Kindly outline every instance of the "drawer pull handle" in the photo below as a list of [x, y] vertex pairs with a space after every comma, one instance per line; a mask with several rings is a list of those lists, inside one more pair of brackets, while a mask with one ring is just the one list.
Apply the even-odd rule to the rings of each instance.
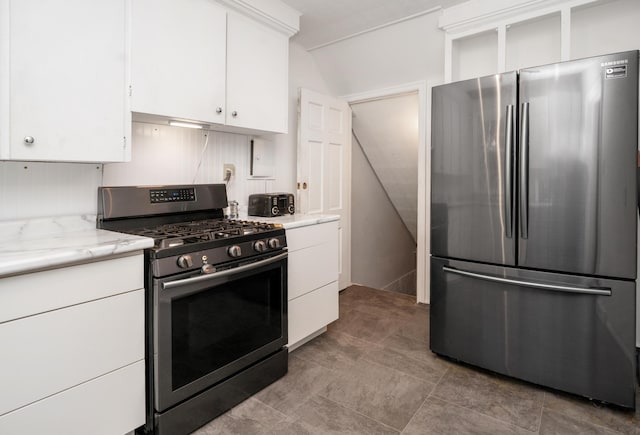
[[560, 292], [584, 294], [594, 295], [611, 296], [611, 289], [607, 288], [594, 288], [571, 286], [549, 284], [505, 278], [466, 271], [445, 266], [443, 266], [443, 271], [450, 273], [488, 281], [527, 287]]

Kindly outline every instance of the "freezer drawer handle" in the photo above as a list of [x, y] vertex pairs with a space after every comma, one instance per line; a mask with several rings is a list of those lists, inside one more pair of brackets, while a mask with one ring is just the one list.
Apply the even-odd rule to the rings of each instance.
[[450, 273], [488, 281], [515, 285], [535, 288], [553, 291], [594, 295], [611, 296], [611, 289], [607, 288], [590, 288], [570, 286], [556, 285], [511, 279], [488, 275], [456, 269], [447, 266], [443, 266], [443, 271]]

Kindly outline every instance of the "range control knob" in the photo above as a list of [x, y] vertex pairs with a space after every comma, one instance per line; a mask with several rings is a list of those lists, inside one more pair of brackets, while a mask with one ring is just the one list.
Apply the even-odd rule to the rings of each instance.
[[271, 210], [271, 214], [274, 216], [278, 216], [280, 212], [278, 206], [273, 206]]
[[193, 261], [190, 255], [183, 255], [178, 258], [177, 263], [180, 268], [191, 268], [193, 265]]
[[232, 245], [234, 246], [229, 247], [227, 252], [230, 257], [232, 257], [236, 258], [241, 256], [242, 254], [241, 247], [237, 245]]
[[269, 238], [268, 244], [270, 248], [275, 249], [280, 248], [280, 240], [276, 238], [271, 238], [270, 240]]
[[253, 247], [256, 252], [264, 252], [267, 248], [267, 246], [265, 242], [261, 240], [259, 240], [254, 243]]

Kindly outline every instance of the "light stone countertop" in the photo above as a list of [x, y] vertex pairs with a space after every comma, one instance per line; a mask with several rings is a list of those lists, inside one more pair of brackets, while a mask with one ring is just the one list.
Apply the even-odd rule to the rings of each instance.
[[282, 224], [285, 229], [292, 229], [311, 225], [340, 220], [340, 215], [322, 214], [297, 214], [281, 216], [270, 218], [255, 216], [249, 216], [245, 213], [240, 213], [239, 219], [279, 224]]
[[98, 229], [96, 229], [96, 215], [83, 215], [81, 216], [67, 216], [0, 222], [0, 277], [31, 272], [43, 269], [80, 263], [141, 250], [153, 246], [153, 239]]

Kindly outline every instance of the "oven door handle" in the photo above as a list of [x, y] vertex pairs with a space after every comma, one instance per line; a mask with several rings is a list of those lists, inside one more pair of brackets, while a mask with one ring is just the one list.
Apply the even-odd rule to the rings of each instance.
[[195, 277], [187, 278], [175, 281], [171, 281], [162, 283], [162, 289], [167, 290], [191, 284], [198, 283], [219, 278], [233, 275], [258, 268], [263, 266], [277, 262], [288, 257], [288, 253], [284, 251], [284, 253], [271, 257], [267, 259], [234, 268], [197, 276]]

